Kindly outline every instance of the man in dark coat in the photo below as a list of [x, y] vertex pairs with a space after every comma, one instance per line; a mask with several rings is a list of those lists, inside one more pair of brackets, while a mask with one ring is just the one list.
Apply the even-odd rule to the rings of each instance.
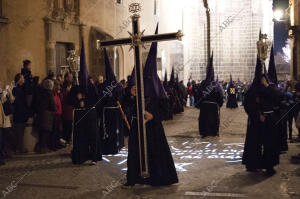
[[269, 84], [267, 76], [263, 73], [261, 61], [257, 58], [255, 77], [251, 86], [246, 94], [244, 104], [245, 111], [248, 115], [248, 120], [247, 131], [244, 149], [243, 159], [243, 163], [246, 167], [247, 171], [253, 172], [259, 169], [266, 169], [269, 176], [275, 174], [274, 166], [279, 164], [279, 133], [277, 127], [278, 118], [274, 111], [274, 107], [279, 105], [282, 97], [280, 92], [274, 88], [272, 88]]
[[26, 153], [27, 153], [27, 149], [24, 148], [24, 144], [23, 142], [24, 136], [24, 132], [26, 125], [26, 123], [29, 117], [30, 113], [28, 107], [26, 103], [26, 97], [24, 83], [24, 77], [20, 73], [15, 76], [15, 82], [16, 86], [12, 91], [13, 94], [15, 98], [14, 104], [14, 112], [13, 116], [14, 128], [16, 135], [16, 144], [17, 152]]
[[236, 87], [233, 82], [232, 80], [232, 76], [230, 73], [230, 81], [227, 91], [228, 94], [227, 103], [226, 107], [229, 108], [234, 109], [232, 108], [236, 108], [238, 107], [237, 100], [237, 91]]
[[37, 98], [38, 108], [37, 112], [36, 123], [39, 129], [39, 141], [36, 147], [36, 151], [41, 153], [45, 153], [48, 152], [50, 141], [50, 136], [53, 131], [54, 120], [54, 116], [56, 109], [56, 103], [55, 105], [53, 90], [54, 86], [54, 82], [49, 79], [43, 80], [41, 92], [39, 93]]
[[24, 77], [25, 82], [24, 84], [26, 95], [32, 95], [32, 87], [33, 79], [31, 71], [31, 61], [29, 60], [24, 60], [23, 63], [23, 68], [21, 69], [21, 73]]
[[157, 42], [151, 44], [151, 46], [144, 70], [144, 87], [146, 110], [145, 114], [146, 124], [146, 134], [149, 171], [150, 177], [145, 179], [140, 176], [139, 157], [139, 150], [136, 113], [136, 101], [135, 97], [136, 93], [135, 86], [132, 86], [131, 93], [126, 101], [127, 106], [129, 106], [131, 110], [131, 131], [129, 137], [127, 167], [128, 167], [127, 174], [127, 182], [124, 187], [134, 186], [136, 184], [149, 184], [153, 186], [172, 185], [170, 184], [178, 183], [178, 179], [174, 163], [165, 134], [163, 126], [161, 121], [166, 119], [163, 116], [167, 115], [167, 96], [163, 87], [157, 74], [157, 66], [156, 62], [157, 52]]
[[208, 136], [219, 136], [220, 112], [220, 108], [223, 104], [223, 92], [219, 84], [214, 81], [213, 54], [210, 59], [210, 62], [207, 69], [206, 80], [202, 81], [197, 90], [198, 90], [195, 97], [195, 106], [200, 109], [199, 119], [199, 132], [203, 139]]

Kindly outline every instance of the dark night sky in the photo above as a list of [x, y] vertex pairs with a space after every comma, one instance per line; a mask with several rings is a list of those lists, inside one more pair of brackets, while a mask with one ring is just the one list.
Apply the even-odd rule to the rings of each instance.
[[[277, 54], [277, 52], [281, 52], [282, 54], [282, 47], [285, 46], [285, 41], [287, 40], [288, 36], [288, 29], [287, 22], [275, 22], [274, 25], [274, 46], [275, 54]], [[288, 0], [274, 0], [274, 10], [279, 9], [284, 10], [288, 8]], [[287, 15], [285, 19], [289, 17]]]

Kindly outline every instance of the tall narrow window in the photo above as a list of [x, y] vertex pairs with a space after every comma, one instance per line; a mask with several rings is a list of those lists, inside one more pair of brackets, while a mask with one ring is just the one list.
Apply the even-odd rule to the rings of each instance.
[[4, 16], [3, 15], [3, 11], [2, 8], [3, 10], [2, 0], [0, 0], [0, 17]]
[[2, 23], [6, 24], [10, 23], [8, 19], [8, 18], [5, 17], [4, 14], [5, 16], [4, 8], [5, 8], [4, 4], [4, 0], [0, 0], [0, 25]]
[[157, 0], [154, 0], [154, 15], [157, 15]]
[[116, 0], [117, 5], [118, 4], [122, 4], [122, 0]]

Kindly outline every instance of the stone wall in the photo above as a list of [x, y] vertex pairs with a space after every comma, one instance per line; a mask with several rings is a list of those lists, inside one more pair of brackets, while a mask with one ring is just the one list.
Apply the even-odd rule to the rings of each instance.
[[292, 79], [296, 80], [300, 80], [300, 32], [300, 1], [298, 0], [291, 0], [289, 1], [291, 6], [290, 11], [290, 26], [291, 26], [289, 31], [291, 48], [291, 54], [292, 54], [291, 58], [291, 62], [290, 69]]
[[[4, 13], [11, 23], [9, 24], [0, 23], [0, 60], [2, 72], [0, 75], [0, 81], [7, 83], [13, 79], [14, 75], [20, 71], [23, 59], [31, 59], [33, 67], [33, 74], [38, 76], [45, 77], [48, 70], [53, 70], [55, 66], [54, 59], [55, 46], [56, 42], [61, 42], [71, 44], [77, 51], [78, 55], [81, 47], [81, 36], [84, 40], [88, 67], [91, 75], [95, 76], [104, 73], [103, 53], [96, 51], [95, 39], [108, 39], [125, 37], [129, 36], [127, 31], [131, 31], [131, 21], [128, 9], [131, 0], [123, 0], [121, 4], [117, 4], [115, 0], [21, 0], [2, 0]], [[115, 54], [118, 50], [119, 60], [119, 69], [118, 73], [121, 80], [131, 73], [134, 63], [133, 51], [129, 51], [129, 46], [108, 49], [112, 64], [116, 66]], [[141, 14], [141, 30], [146, 29], [145, 34], [153, 34], [157, 23], [159, 20], [159, 14], [154, 16], [154, 0], [139, 1], [143, 8]], [[161, 58], [161, 51], [168, 52], [167, 45], [160, 48], [159, 55]], [[157, 10], [160, 13], [161, 6], [158, 0]], [[163, 24], [168, 24], [166, 19]], [[178, 31], [174, 29], [172, 32]]]
[[1, 70], [0, 77], [0, 81], [4, 81], [6, 83], [12, 81], [15, 74], [21, 71], [22, 63], [23, 59], [28, 59], [32, 60], [33, 70], [34, 75], [45, 76], [46, 72], [46, 63], [45, 56], [46, 56], [44, 23], [43, 19], [48, 13], [48, 6], [47, 1], [33, 0], [3, 0], [3, 8], [5, 15], [9, 20], [9, 24], [0, 24], [0, 66]]
[[[221, 80], [228, 80], [231, 72], [235, 81], [239, 77], [242, 81], [252, 79], [254, 72], [257, 52], [256, 47], [256, 43], [258, 39], [259, 31], [261, 28], [263, 33], [268, 33], [270, 41], [273, 39], [273, 35], [272, 12], [272, 1], [268, 0], [224, 0], [220, 1], [212, 0], [209, 3], [211, 18], [211, 49], [214, 53], [214, 62], [215, 72]], [[184, 11], [188, 13], [184, 19], [186, 39], [184, 43], [185, 49], [185, 70], [187, 70], [186, 78], [191, 76], [195, 80], [202, 80], [206, 77], [207, 53], [206, 47], [207, 43], [206, 29], [207, 30], [206, 14], [202, 3], [192, 0], [186, 6]]]
[[[53, 69], [53, 53], [56, 42], [66, 42], [72, 44], [79, 54], [81, 37], [83, 37], [86, 48], [87, 64], [91, 75], [95, 76], [104, 73], [104, 65], [102, 52], [97, 52], [95, 40], [102, 39], [128, 37], [127, 31], [131, 31], [131, 21], [128, 6], [133, 0], [123, 0], [121, 5], [112, 0], [3, 0], [5, 13], [11, 23], [7, 24], [0, 23], [0, 59], [1, 67], [0, 80], [6, 82], [11, 81], [16, 73], [20, 71], [22, 60], [29, 59], [33, 61], [33, 74], [38, 76], [45, 77], [48, 70]], [[186, 81], [192, 73], [195, 79], [203, 79], [205, 75], [206, 59], [206, 45], [205, 30], [206, 19], [202, 1], [157, 0], [157, 13], [154, 15], [154, 0], [141, 0], [142, 9], [141, 16], [141, 30], [145, 29], [145, 34], [153, 34], [158, 21], [159, 25], [159, 33], [175, 32], [182, 28], [185, 35], [182, 42], [161, 42], [158, 46], [158, 57], [161, 61], [161, 69], [158, 74], [163, 78], [166, 69], [169, 77], [173, 64], [179, 72], [179, 78]], [[220, 74], [220, 78], [225, 79], [229, 77], [229, 72], [233, 73], [234, 78], [250, 79], [255, 65], [256, 49], [256, 41], [258, 37], [259, 28], [263, 27], [263, 32], [269, 33], [272, 39], [273, 34], [270, 30], [272, 26], [262, 8], [268, 4], [271, 0], [223, 0], [222, 6], [213, 2], [217, 0], [212, 0], [211, 8], [212, 16], [212, 49], [215, 53], [215, 63], [216, 73]], [[111, 60], [115, 68], [119, 64], [119, 79], [126, 78], [131, 72], [134, 64], [133, 53], [128, 46], [114, 48], [108, 48]], [[59, 16], [60, 10], [56, 12], [54, 8], [65, 7], [67, 2], [69, 6], [64, 11], [75, 9], [71, 13], [71, 18], [57, 17], [53, 19], [53, 13]], [[226, 28], [220, 28], [225, 21], [229, 21]], [[119, 59], [117, 64], [115, 59], [116, 51], [118, 51]]]

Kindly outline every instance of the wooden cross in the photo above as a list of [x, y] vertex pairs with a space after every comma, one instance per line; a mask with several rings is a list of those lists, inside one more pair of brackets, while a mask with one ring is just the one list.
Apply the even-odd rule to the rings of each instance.
[[143, 69], [141, 55], [141, 49], [145, 43], [164, 41], [173, 40], [181, 40], [183, 35], [181, 29], [177, 32], [164, 34], [160, 34], [145, 36], [143, 35], [144, 31], [140, 33], [140, 25], [139, 21], [140, 15], [138, 14], [141, 10], [141, 7], [139, 3], [132, 3], [129, 7], [129, 11], [134, 14], [131, 16], [132, 20], [132, 33], [129, 32], [130, 36], [129, 38], [123, 38], [114, 40], [106, 41], [101, 41], [97, 40], [97, 49], [109, 46], [131, 45], [130, 49], [134, 49], [135, 61], [136, 101], [137, 109], [138, 139], [139, 149], [139, 153], [140, 173], [141, 177], [145, 178], [149, 177], [147, 146], [146, 131], [144, 114], [145, 114], [144, 86], [143, 77]]

